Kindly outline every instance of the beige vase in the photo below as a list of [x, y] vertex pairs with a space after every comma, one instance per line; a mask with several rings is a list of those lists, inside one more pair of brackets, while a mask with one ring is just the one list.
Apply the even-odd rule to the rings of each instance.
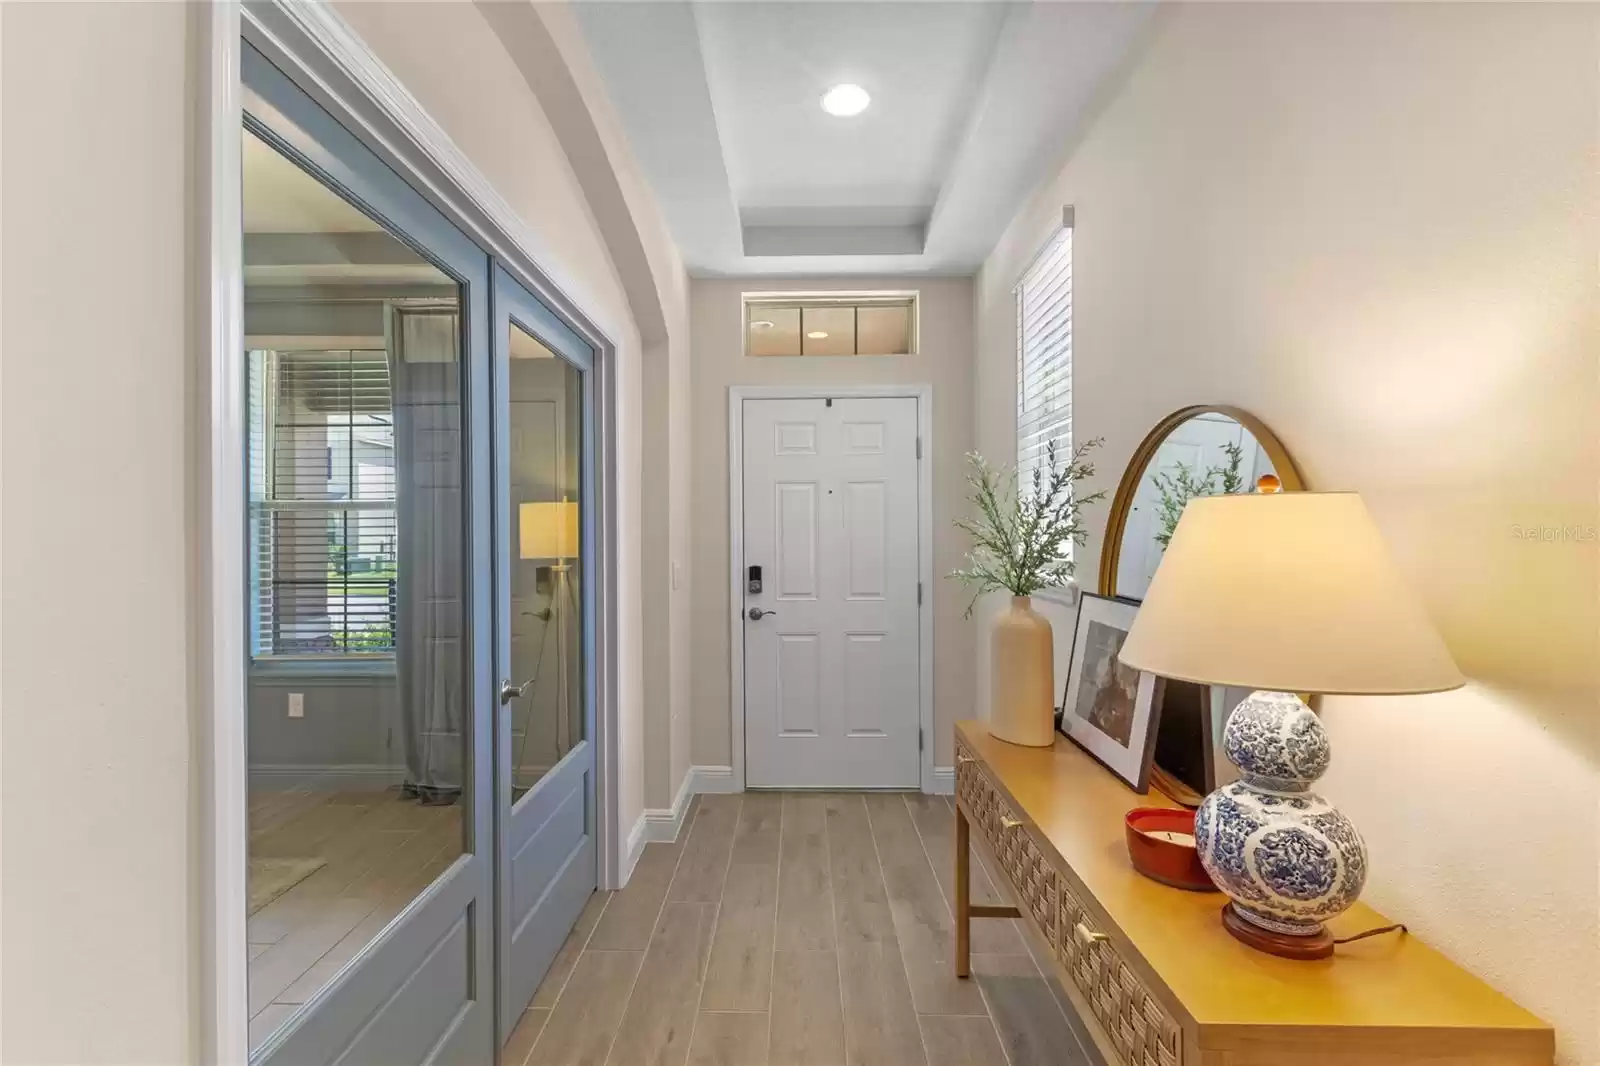
[[995, 737], [1014, 744], [1037, 747], [1051, 746], [1054, 741], [1054, 698], [1052, 629], [1048, 620], [1033, 610], [1030, 597], [1013, 597], [1007, 610], [996, 618], [991, 633], [991, 692], [989, 730]]

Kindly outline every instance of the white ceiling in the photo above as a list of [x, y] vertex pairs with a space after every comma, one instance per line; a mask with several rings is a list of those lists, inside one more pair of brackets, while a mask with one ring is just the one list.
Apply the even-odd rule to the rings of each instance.
[[[1134, 2], [1018, 2], [1014, 0], [836, 0], [618, 0], [575, 4], [594, 59], [691, 272], [700, 275], [884, 273], [969, 273], [981, 262], [1018, 206], [1056, 167], [1102, 83], [1121, 63], [1147, 26], [1152, 5]], [[861, 84], [872, 96], [872, 106], [855, 118], [836, 118], [820, 110], [820, 95], [841, 81]]]

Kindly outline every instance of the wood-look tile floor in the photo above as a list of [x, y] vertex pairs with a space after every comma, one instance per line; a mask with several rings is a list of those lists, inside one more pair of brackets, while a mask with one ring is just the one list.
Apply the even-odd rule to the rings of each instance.
[[[702, 796], [692, 805], [676, 843], [648, 845], [627, 888], [593, 896], [503, 1052], [504, 1066], [1079, 1066], [1099, 1060], [1084, 1048], [1070, 1004], [1036, 958], [1031, 937], [1013, 921], [975, 920], [971, 980], [952, 976], [953, 809], [947, 798], [907, 793], [754, 793]], [[986, 868], [977, 860], [971, 869], [973, 902], [1001, 902]]]
[[461, 853], [463, 838], [460, 806], [426, 806], [401, 798], [395, 790], [333, 791], [302, 787], [251, 792], [249, 849], [252, 857], [321, 858], [324, 865], [247, 919], [250, 1046], [254, 1050], [305, 1002], [318, 992]]

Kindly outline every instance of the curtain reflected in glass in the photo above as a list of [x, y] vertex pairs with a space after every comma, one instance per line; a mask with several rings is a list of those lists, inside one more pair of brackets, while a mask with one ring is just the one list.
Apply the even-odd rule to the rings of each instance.
[[584, 738], [585, 673], [582, 669], [583, 597], [581, 486], [581, 373], [513, 322], [510, 336], [509, 387], [510, 544], [513, 549], [511, 587], [511, 676], [523, 692], [512, 704], [512, 799], [522, 796]]

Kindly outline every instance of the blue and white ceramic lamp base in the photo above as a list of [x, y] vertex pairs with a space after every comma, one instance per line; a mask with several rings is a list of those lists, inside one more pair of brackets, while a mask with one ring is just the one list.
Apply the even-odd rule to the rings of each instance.
[[1326, 957], [1333, 945], [1323, 923], [1347, 910], [1361, 894], [1368, 870], [1366, 847], [1350, 819], [1309, 788], [1328, 768], [1331, 753], [1327, 735], [1318, 717], [1292, 692], [1256, 691], [1239, 704], [1224, 726], [1223, 747], [1227, 758], [1239, 769], [1242, 779], [1208, 794], [1196, 814], [1196, 843], [1201, 864], [1231, 901], [1232, 918], [1224, 917], [1230, 932], [1252, 946], [1298, 958]]

